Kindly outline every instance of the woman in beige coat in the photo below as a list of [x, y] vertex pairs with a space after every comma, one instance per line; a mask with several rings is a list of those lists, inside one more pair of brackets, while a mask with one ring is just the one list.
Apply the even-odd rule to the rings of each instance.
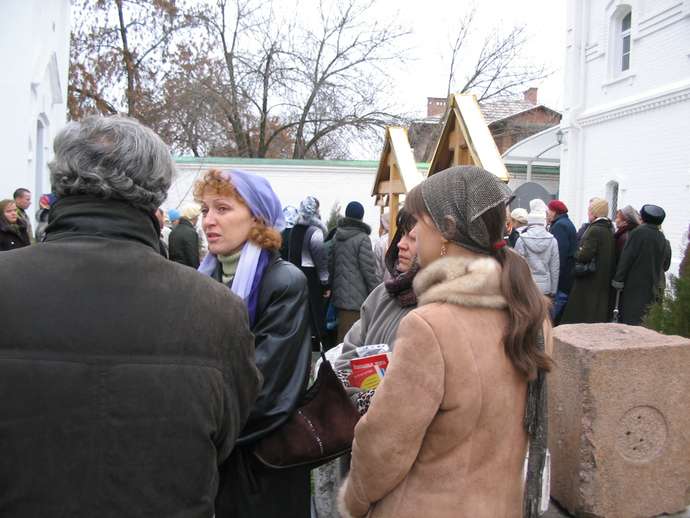
[[367, 413], [356, 426], [350, 475], [341, 488], [339, 504], [343, 517], [515, 518], [534, 513], [534, 494], [524, 500], [522, 473], [529, 438], [524, 424], [529, 421], [533, 444], [545, 448], [543, 373], [551, 367], [540, 337], [546, 321], [546, 304], [523, 259], [506, 246], [503, 237], [507, 189], [489, 173], [476, 167], [457, 167], [433, 175], [407, 195], [406, 209], [417, 217], [418, 257], [423, 269], [413, 282], [420, 306], [402, 320], [389, 367]]

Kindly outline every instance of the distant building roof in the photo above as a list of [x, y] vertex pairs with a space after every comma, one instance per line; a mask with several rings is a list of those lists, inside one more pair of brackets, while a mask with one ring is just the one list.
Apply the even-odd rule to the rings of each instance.
[[540, 104], [536, 104], [520, 99], [514, 100], [498, 100], [480, 103], [480, 108], [487, 124], [510, 117], [523, 112], [540, 107], [547, 108]]

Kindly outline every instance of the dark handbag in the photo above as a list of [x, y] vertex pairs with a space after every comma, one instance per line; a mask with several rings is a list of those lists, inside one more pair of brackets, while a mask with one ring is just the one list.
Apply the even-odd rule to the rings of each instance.
[[315, 381], [305, 394], [296, 409], [283, 425], [262, 439], [255, 445], [253, 453], [262, 464], [274, 469], [285, 469], [300, 466], [315, 468], [350, 451], [354, 435], [354, 428], [360, 417], [356, 408], [348, 396], [330, 364], [321, 351], [322, 361]]
[[576, 262], [574, 268], [574, 275], [577, 277], [584, 277], [596, 272], [596, 262], [594, 257], [590, 261], [585, 263], [581, 262]]

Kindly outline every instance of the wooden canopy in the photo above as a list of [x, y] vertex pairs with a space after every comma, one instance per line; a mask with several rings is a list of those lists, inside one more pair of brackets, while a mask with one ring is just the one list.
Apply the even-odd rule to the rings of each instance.
[[388, 206], [390, 214], [390, 226], [389, 235], [393, 236], [396, 229], [396, 223], [401, 195], [406, 193], [425, 179], [417, 168], [407, 135], [407, 130], [401, 127], [386, 127], [384, 144], [372, 193], [376, 198], [376, 203], [383, 208]]
[[471, 94], [451, 94], [448, 101], [448, 107], [444, 116], [443, 127], [431, 161], [428, 176], [453, 166], [462, 165], [477, 165], [496, 175], [501, 181], [508, 182], [509, 176], [494, 140], [485, 121], [475, 96]]

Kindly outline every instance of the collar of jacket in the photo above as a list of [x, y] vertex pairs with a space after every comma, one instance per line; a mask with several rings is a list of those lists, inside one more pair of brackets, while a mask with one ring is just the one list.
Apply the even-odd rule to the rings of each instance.
[[159, 225], [153, 214], [149, 214], [122, 200], [104, 199], [86, 195], [76, 195], [58, 199], [51, 208], [45, 241], [53, 241], [67, 238], [87, 236], [95, 236], [104, 238], [139, 242], [159, 251]]
[[501, 266], [493, 257], [472, 258], [458, 257], [445, 257], [435, 261], [420, 271], [416, 276], [413, 284], [418, 300], [419, 305], [423, 305], [436, 302], [454, 304], [471, 307], [480, 307], [501, 309], [507, 307], [507, 303], [501, 292]]
[[612, 226], [612, 223], [610, 219], [606, 217], [598, 217], [590, 224], [592, 225], [596, 224], [604, 226]]
[[569, 219], [568, 214], [566, 213], [561, 213], [563, 214], [558, 214], [553, 220], [551, 224], [553, 225], [555, 223], [560, 220]]
[[369, 225], [358, 219], [351, 218], [347, 217], [343, 217], [338, 224], [338, 228], [352, 228], [366, 233], [367, 234], [371, 234], [371, 229]]

